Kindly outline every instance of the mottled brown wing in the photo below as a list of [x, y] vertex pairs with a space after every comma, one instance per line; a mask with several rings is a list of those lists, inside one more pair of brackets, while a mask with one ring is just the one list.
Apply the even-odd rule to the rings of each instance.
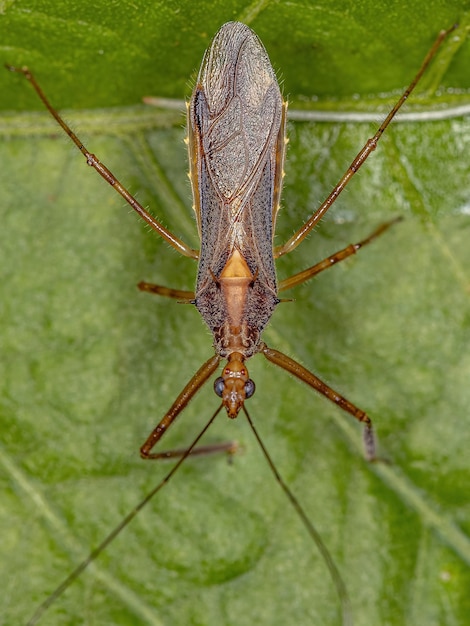
[[265, 50], [257, 36], [245, 25], [238, 23], [228, 23], [221, 28], [204, 58], [188, 111], [189, 147], [194, 203], [201, 240], [197, 291], [220, 274], [234, 248], [239, 250], [247, 262], [252, 274], [256, 275], [272, 289], [277, 288], [272, 250], [273, 233], [281, 188], [285, 137], [285, 108], [275, 74]]

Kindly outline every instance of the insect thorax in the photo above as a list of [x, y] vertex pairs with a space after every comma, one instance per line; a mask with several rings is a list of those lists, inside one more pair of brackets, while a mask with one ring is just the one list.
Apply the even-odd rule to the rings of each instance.
[[[272, 315], [276, 306], [279, 301], [276, 294], [275, 285], [269, 285], [264, 276], [256, 272], [252, 274], [247, 265], [245, 272], [239, 270], [245, 260], [236, 251], [230, 258], [225, 267], [218, 277], [214, 274], [196, 294], [196, 305], [201, 315], [213, 334], [215, 352], [225, 359], [233, 352], [238, 352], [249, 358], [258, 351], [262, 332]], [[231, 275], [231, 267], [237, 264], [237, 271]]]

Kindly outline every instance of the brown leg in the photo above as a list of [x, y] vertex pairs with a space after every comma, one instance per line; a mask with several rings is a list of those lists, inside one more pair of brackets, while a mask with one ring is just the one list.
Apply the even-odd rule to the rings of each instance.
[[363, 435], [366, 458], [370, 461], [376, 460], [375, 441], [371, 420], [366, 413], [357, 407], [322, 381], [314, 374], [292, 359], [279, 351], [269, 348], [263, 343], [260, 350], [269, 361], [282, 368], [290, 373], [323, 395], [342, 409], [350, 414], [356, 419], [364, 424], [364, 431]]
[[137, 285], [140, 290], [158, 295], [167, 297], [178, 300], [184, 303], [194, 303], [195, 295], [193, 291], [180, 290], [171, 288], [164, 286], [146, 282], [142, 281]]
[[150, 452], [161, 438], [179, 414], [187, 405], [201, 387], [206, 383], [208, 379], [215, 371], [219, 365], [220, 359], [219, 355], [214, 355], [207, 361], [200, 368], [183, 389], [169, 410], [151, 433], [140, 449], [141, 456], [145, 459], [152, 459], [161, 458], [161, 454]]
[[75, 134], [50, 103], [31, 72], [26, 67], [18, 68], [10, 65], [6, 65], [7, 69], [24, 75], [31, 84], [47, 109], [57, 122], [78, 148], [86, 159], [88, 165], [94, 168], [131, 206], [154, 230], [174, 248], [183, 255], [197, 260], [199, 256], [199, 251], [193, 249], [174, 235], [161, 224], [143, 208], [124, 186], [119, 182], [108, 168], [100, 162], [96, 156], [88, 151], [81, 141]]
[[292, 288], [309, 280], [321, 272], [331, 267], [341, 261], [356, 253], [361, 248], [368, 244], [381, 235], [393, 225], [403, 218], [399, 217], [381, 225], [367, 237], [356, 244], [352, 244], [321, 261], [313, 266], [279, 282], [278, 291], [283, 291]]
[[417, 84], [440, 46], [449, 33], [457, 27], [453, 25], [450, 29], [441, 31], [435, 41], [425, 58], [418, 72], [413, 80], [396, 103], [373, 137], [368, 140], [352, 162], [348, 169], [328, 197], [304, 225], [283, 245], [276, 247], [274, 253], [276, 258], [290, 252], [297, 247], [310, 232], [332, 205], [354, 175], [376, 148], [379, 141], [385, 130]]
[[192, 448], [188, 455], [188, 448], [183, 448], [168, 450], [152, 454], [152, 459], [159, 459], [166, 460], [188, 456], [203, 456], [220, 453], [227, 453], [230, 462], [233, 456], [237, 453], [239, 446], [238, 441], [230, 441], [224, 442], [203, 445]]

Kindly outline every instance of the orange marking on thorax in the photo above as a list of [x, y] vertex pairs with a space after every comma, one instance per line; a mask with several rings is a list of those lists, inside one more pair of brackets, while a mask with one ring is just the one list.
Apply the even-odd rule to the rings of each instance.
[[229, 258], [219, 278], [220, 284], [225, 297], [230, 325], [234, 331], [238, 330], [241, 325], [247, 289], [249, 285], [253, 280], [253, 276], [244, 258], [236, 248]]
[[220, 276], [220, 279], [233, 278], [243, 278], [248, 279], [251, 281], [253, 277], [247, 264], [246, 261], [237, 248], [235, 249], [229, 258]]

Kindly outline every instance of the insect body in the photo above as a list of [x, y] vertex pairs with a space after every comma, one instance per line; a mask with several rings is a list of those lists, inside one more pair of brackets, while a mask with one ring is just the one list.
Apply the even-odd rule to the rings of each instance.
[[256, 36], [243, 24], [228, 24], [220, 30], [204, 60], [188, 111], [189, 152], [195, 204], [201, 243], [195, 302], [198, 309], [213, 333], [216, 354], [229, 360], [215, 386], [216, 393], [221, 396], [229, 417], [236, 417], [246, 397], [250, 397], [255, 389], [249, 378], [244, 361], [259, 351], [262, 332], [278, 303], [276, 279], [272, 249], [275, 223], [282, 183], [285, 137], [285, 106], [271, 65], [264, 49]]
[[51, 105], [28, 69], [8, 68], [26, 75], [49, 111], [80, 150], [89, 164], [127, 200], [132, 207], [153, 229], [182, 254], [199, 261], [195, 293], [142, 282], [139, 286], [142, 290], [194, 303], [212, 332], [215, 354], [205, 362], [187, 384], [141, 448], [143, 458], [158, 458], [166, 454], [152, 451], [155, 445], [195, 394], [216, 371], [222, 358], [226, 361], [222, 373], [214, 382], [214, 391], [223, 400], [204, 429], [183, 454], [177, 464], [147, 497], [139, 504], [53, 593], [39, 608], [28, 624], [35, 624], [43, 613], [130, 522], [137, 513], [169, 479], [189, 454], [223, 407], [231, 419], [244, 412], [272, 470], [326, 561], [343, 604], [343, 624], [351, 624], [351, 615], [343, 582], [323, 543], [297, 500], [277, 472], [246, 410], [245, 401], [253, 395], [255, 387], [248, 374], [246, 360], [258, 353], [315, 389], [364, 424], [366, 456], [372, 460], [376, 455], [370, 419], [365, 413], [291, 358], [267, 346], [261, 339], [262, 332], [280, 301], [278, 293], [300, 284], [353, 254], [385, 231], [392, 222], [382, 225], [361, 242], [348, 246], [319, 263], [277, 283], [274, 263], [275, 259], [295, 249], [316, 225], [376, 146], [387, 126], [415, 86], [449, 30], [440, 33], [415, 78], [372, 138], [368, 140], [331, 193], [310, 218], [284, 245], [273, 247], [274, 230], [282, 186], [287, 105], [283, 101], [268, 55], [257, 36], [244, 24], [232, 22], [223, 25], [206, 53], [188, 109], [188, 143], [194, 206], [201, 243], [200, 251], [194, 250], [166, 229], [141, 206], [106, 167], [82, 143]]
[[[265, 49], [253, 31], [242, 23], [227, 23], [218, 32], [205, 56], [188, 108], [188, 142], [193, 198], [201, 244], [196, 290], [189, 298], [196, 306], [213, 334], [216, 355], [199, 370], [141, 448], [143, 458], [156, 458], [161, 454], [150, 452], [180, 411], [218, 366], [221, 358], [228, 359], [221, 376], [216, 379], [214, 389], [230, 418], [235, 418], [255, 391], [255, 384], [249, 377], [245, 361], [258, 352], [310, 385], [365, 424], [366, 454], [373, 459], [375, 450], [370, 420], [366, 414], [289, 357], [267, 347], [260, 338], [279, 301], [274, 259], [295, 248], [310, 231], [329, 206], [322, 205], [307, 224], [284, 246], [273, 250], [273, 239], [282, 186], [287, 105], [283, 100], [274, 72]], [[315, 266], [282, 282], [279, 288], [287, 289], [301, 283], [359, 249], [367, 240], [330, 258], [326, 264]], [[156, 293], [173, 295], [159, 286], [142, 283], [141, 288]]]

